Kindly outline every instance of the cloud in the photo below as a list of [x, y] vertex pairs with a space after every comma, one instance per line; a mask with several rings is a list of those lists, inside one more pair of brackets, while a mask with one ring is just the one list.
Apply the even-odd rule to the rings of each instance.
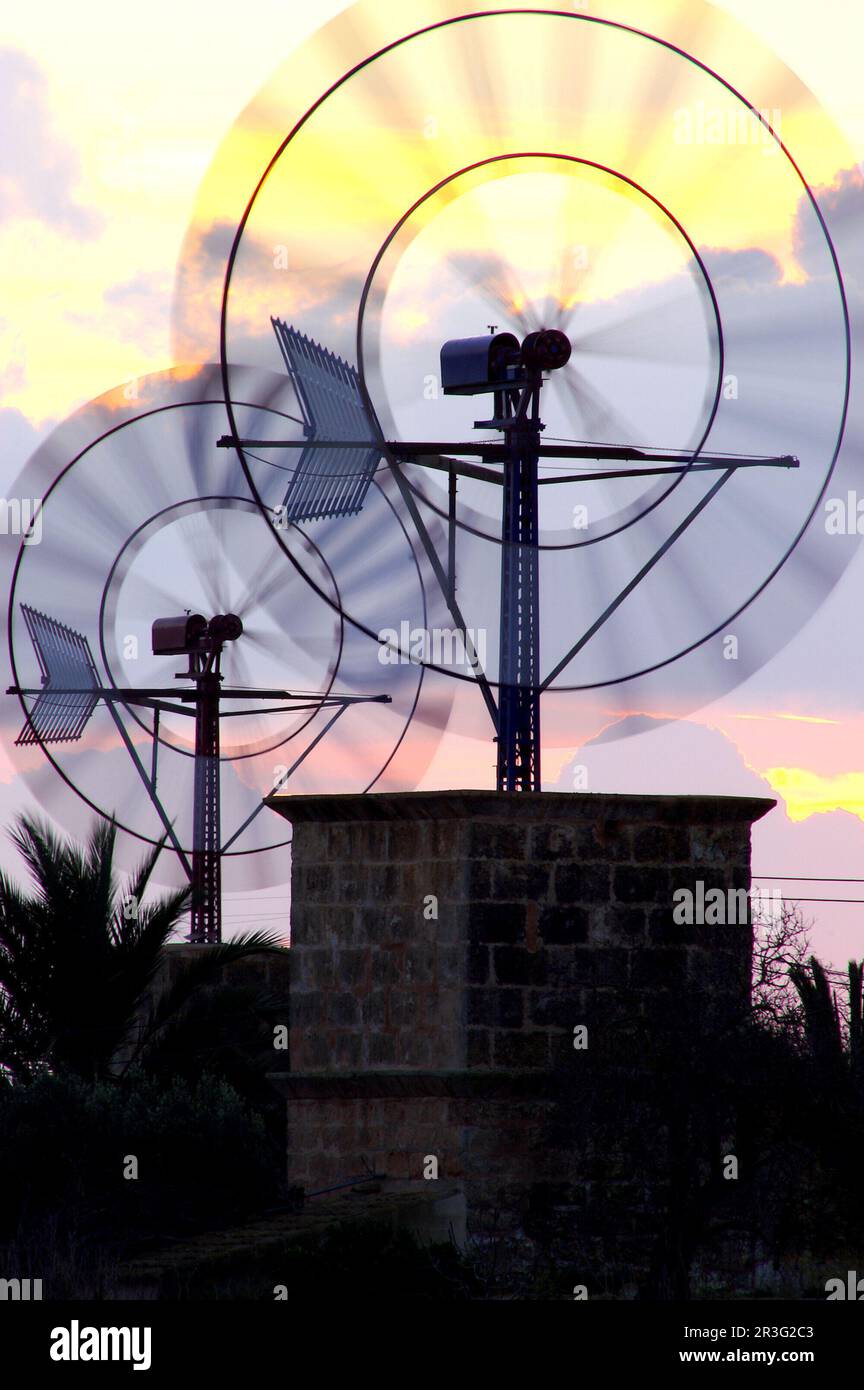
[[185, 238], [175, 276], [173, 309], [171, 314], [173, 354], [176, 360], [183, 362], [217, 360], [219, 355], [219, 334], [221, 299], [226, 265], [236, 230], [235, 225], [227, 220], [190, 227]]
[[778, 261], [766, 251], [756, 248], [733, 250], [703, 247], [699, 251], [715, 289], [724, 286], [737, 289], [756, 288], [779, 283], [782, 277], [782, 272]]
[[48, 422], [39, 429], [35, 428], [23, 413], [15, 408], [0, 408], [0, 490], [8, 487], [21, 471], [42, 438], [48, 434], [52, 422]]
[[168, 322], [171, 292], [171, 276], [166, 272], [142, 272], [110, 288], [103, 294], [103, 309], [97, 314], [70, 313], [66, 316], [69, 322], [91, 330], [100, 331], [121, 342], [134, 344], [151, 358], [167, 357], [168, 353]]
[[573, 790], [574, 766], [587, 767], [589, 791], [678, 795], [724, 795], [774, 797], [768, 781], [745, 764], [735, 744], [722, 732], [688, 720], [667, 721], [646, 715], [632, 715], [611, 724], [581, 746], [571, 763], [564, 767], [555, 790]]
[[13, 329], [7, 320], [0, 319], [0, 399], [21, 389], [27, 381], [26, 359], [26, 351], [21, 334]]
[[0, 83], [4, 96], [0, 120], [0, 214], [6, 219], [36, 219], [57, 231], [70, 233], [82, 238], [92, 238], [102, 225], [102, 219], [94, 210], [81, 205], [74, 194], [79, 172], [77, 160], [70, 146], [52, 128], [45, 77], [31, 57], [15, 49], [0, 49]]
[[[364, 278], [345, 264], [314, 268], [314, 274], [286, 274], [285, 247], [254, 238], [247, 230], [233, 269], [229, 305], [229, 345], [231, 361], [272, 367], [280, 365], [270, 326], [270, 314], [295, 322], [304, 332], [353, 362], [356, 356], [356, 314]], [[172, 321], [172, 344], [177, 361], [218, 360], [220, 317], [226, 265], [236, 230], [235, 223], [220, 221], [191, 227], [183, 246], [176, 276]]]
[[[859, 285], [864, 284], [864, 238], [860, 232], [864, 223], [864, 178], [859, 168], [850, 168], [839, 172], [832, 184], [816, 188], [814, 194], [834, 244], [845, 279], [853, 278]], [[796, 217], [793, 242], [797, 259], [808, 274], [824, 273], [825, 253], [824, 235], [808, 200], [802, 199]]]
[[104, 296], [105, 303], [111, 306], [129, 310], [136, 315], [157, 312], [164, 315], [165, 303], [170, 285], [169, 277], [164, 273], [152, 273], [140, 272], [136, 276], [109, 289]]

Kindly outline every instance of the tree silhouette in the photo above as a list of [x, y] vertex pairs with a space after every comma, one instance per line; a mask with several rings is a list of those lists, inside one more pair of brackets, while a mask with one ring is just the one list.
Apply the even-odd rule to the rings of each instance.
[[114, 1075], [160, 1054], [170, 1033], [175, 1054], [183, 1050], [181, 1034], [193, 1026], [194, 1002], [207, 987], [219, 982], [224, 967], [243, 958], [280, 951], [273, 937], [259, 931], [204, 950], [155, 999], [150, 990], [164, 959], [164, 949], [189, 905], [188, 887], [144, 902], [152, 874], [164, 842], [155, 845], [122, 888], [114, 866], [116, 825], [102, 821], [95, 825], [84, 849], [58, 837], [45, 822], [21, 815], [10, 834], [29, 871], [31, 892], [22, 891], [6, 874], [0, 874], [0, 1069], [11, 1081], [26, 1081], [45, 1071], [68, 1071], [86, 1080]]

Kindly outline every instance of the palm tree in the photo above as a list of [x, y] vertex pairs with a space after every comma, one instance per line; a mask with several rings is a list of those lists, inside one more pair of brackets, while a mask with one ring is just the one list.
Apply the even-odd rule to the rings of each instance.
[[0, 1071], [11, 1081], [27, 1081], [41, 1072], [67, 1070], [88, 1080], [117, 1073], [119, 1055], [124, 1069], [146, 1063], [148, 1051], [158, 1052], [167, 1031], [175, 1036], [201, 987], [218, 983], [224, 966], [246, 957], [280, 951], [273, 937], [259, 931], [203, 951], [154, 1002], [150, 989], [163, 961], [165, 947], [189, 904], [189, 887], [143, 903], [163, 841], [148, 853], [122, 890], [114, 868], [116, 824], [98, 821], [83, 849], [59, 838], [46, 823], [22, 814], [10, 834], [29, 871], [33, 892], [23, 892], [7, 875], [0, 873]]
[[864, 1012], [862, 994], [862, 979], [864, 975], [864, 962], [849, 961], [847, 993], [848, 1015], [845, 1037], [839, 1006], [826, 969], [816, 957], [811, 956], [808, 969], [802, 964], [796, 964], [790, 970], [789, 975], [803, 1006], [805, 1033], [811, 1056], [826, 1079], [840, 1084], [850, 1079], [857, 1090], [864, 1079]]

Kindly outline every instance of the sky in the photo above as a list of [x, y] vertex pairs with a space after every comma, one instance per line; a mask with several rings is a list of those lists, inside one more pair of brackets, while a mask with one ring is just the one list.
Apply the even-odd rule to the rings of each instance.
[[[249, 0], [240, 26], [233, 10], [156, 0], [142, 12], [92, 0], [72, 9], [51, 1], [1, 19], [0, 265], [0, 480], [8, 487], [36, 445], [73, 412], [122, 383], [134, 383], [120, 409], [146, 398], [148, 374], [215, 358], [214, 325], [224, 257], [240, 210], [275, 142], [319, 91], [373, 44], [398, 32], [392, 6], [361, 6], [316, 40], [312, 36], [346, 6]], [[487, 157], [508, 119], [534, 150], [551, 110], [567, 111], [572, 83], [588, 91], [586, 145], [612, 165], [626, 154], [648, 187], [662, 189], [712, 260], [742, 380], [759, 380], [760, 410], [743, 398], [718, 414], [714, 446], [772, 452], [787, 425], [803, 464], [784, 495], [753, 478], [710, 522], [625, 627], [592, 650], [591, 676], [615, 674], [623, 645], [664, 654], [724, 613], [716, 604], [767, 571], [811, 491], [836, 411], [836, 307], [810, 212], [787, 168], [755, 137], [731, 159], [697, 145], [669, 158], [670, 140], [636, 141], [611, 84], [629, 85], [656, 118], [672, 109], [663, 74], [645, 79], [638, 53], [598, 52], [583, 72], [537, 59], [551, 90], [547, 108], [525, 89], [502, 115], [470, 45], [452, 72], [444, 49], [428, 57], [418, 77], [399, 59], [384, 82], [371, 75], [299, 142], [256, 207], [238, 263], [232, 345], [237, 361], [263, 366], [274, 349], [265, 318], [273, 301], [350, 356], [352, 324], [343, 309], [384, 228], [469, 145], [454, 114], [469, 89], [477, 132], [474, 158]], [[761, 608], [735, 631], [759, 650], [734, 681], [707, 656], [649, 681], [549, 703], [546, 783], [567, 787], [575, 767], [588, 766], [592, 790], [709, 790], [774, 796], [780, 804], [753, 835], [756, 872], [864, 877], [864, 733], [857, 591], [864, 563], [855, 538], [822, 548], [808, 538]], [[403, 383], [424, 381], [430, 340], [473, 330], [464, 287], [483, 283], [489, 313], [517, 328], [546, 294], [581, 311], [580, 332], [598, 351], [584, 369], [593, 391], [627, 404], [626, 423], [687, 444], [699, 430], [702, 388], [713, 361], [675, 360], [674, 345], [696, 340], [704, 296], [681, 278], [681, 244], [655, 212], [608, 181], [534, 162], [474, 189], [463, 183], [417, 218], [382, 269], [367, 328], [379, 410], [404, 432], [431, 430], [429, 402]], [[850, 1], [758, 0], [712, 5], [632, 2], [571, 8], [668, 32], [733, 76], [761, 109], [782, 114], [782, 135], [832, 204], [832, 232], [851, 259], [861, 223], [853, 174], [864, 158], [864, 105], [858, 68], [864, 16]], [[447, 738], [420, 738], [413, 771], [422, 786], [489, 781], [490, 757], [475, 693], [457, 690]], [[655, 310], [672, 288], [660, 331], [670, 362], [645, 386], [601, 313], [612, 302], [625, 328], [644, 309]], [[550, 269], [530, 223], [520, 235], [515, 209], [524, 204], [528, 178], [531, 207], [554, 207], [559, 235], [586, 254], [591, 276]], [[806, 904], [819, 950], [839, 963], [860, 950], [861, 907]], [[700, 579], [690, 621], [677, 606], [682, 576], [736, 532], [747, 555], [718, 587]], [[604, 594], [620, 572], [614, 560], [578, 571], [579, 592]], [[0, 787], [2, 820], [27, 798], [9, 760]], [[863, 897], [862, 885], [788, 885], [789, 895]], [[466, 573], [487, 571], [488, 550], [466, 543]], [[622, 503], [595, 487], [589, 509], [601, 519]], [[544, 584], [558, 594], [566, 557], [549, 556]], [[240, 926], [253, 909], [244, 884], [228, 912]], [[568, 436], [574, 419], [556, 395], [551, 423]], [[286, 892], [274, 868], [269, 891], [277, 918]], [[644, 719], [612, 742], [602, 732], [631, 716]], [[676, 100], [697, 112], [700, 89], [684, 85]], [[449, 7], [424, 1], [412, 8], [412, 22]], [[565, 625], [551, 602], [549, 651]], [[506, 64], [514, 43], [505, 36], [489, 60]], [[483, 515], [481, 498], [468, 493], [466, 519]], [[864, 288], [858, 253], [849, 298]], [[428, 692], [436, 716], [451, 694]], [[274, 248], [284, 246], [288, 275], [275, 266]], [[855, 435], [841, 476], [853, 478]], [[472, 421], [451, 408], [448, 427]], [[284, 218], [291, 197], [305, 216]], [[602, 426], [583, 416], [586, 438]]]

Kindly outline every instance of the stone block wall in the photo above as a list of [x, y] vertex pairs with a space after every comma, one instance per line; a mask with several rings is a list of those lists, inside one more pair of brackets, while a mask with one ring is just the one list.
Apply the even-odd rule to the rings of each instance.
[[[461, 913], [453, 910], [463, 890], [453, 882], [461, 851], [462, 827], [458, 818], [440, 821], [335, 820], [337, 801], [345, 814], [354, 798], [321, 798], [321, 821], [294, 821], [292, 887], [292, 970], [291, 1067], [300, 1071], [394, 1067], [463, 1066], [466, 1044], [462, 1022], [464, 967]], [[424, 917], [424, 899], [433, 894], [439, 901], [437, 919]]]
[[719, 1035], [747, 1009], [752, 943], [751, 923], [679, 924], [672, 919], [675, 890], [749, 889], [750, 825], [774, 803], [753, 799], [552, 794], [509, 795], [470, 791], [389, 795], [271, 798], [270, 805], [293, 824], [290, 1070], [273, 1078], [289, 1100], [289, 1177], [314, 1190], [370, 1170], [420, 1182], [431, 1154], [442, 1177], [463, 1182], [470, 1232], [490, 1218], [529, 1244], [548, 1207], [566, 1207], [585, 1241], [604, 1224], [597, 1207], [626, 1209], [631, 1226], [647, 1201], [633, 1156], [654, 1121], [621, 1119], [620, 1097], [632, 1093], [631, 1117], [650, 1107], [651, 1071], [664, 1064], [681, 1023]]

